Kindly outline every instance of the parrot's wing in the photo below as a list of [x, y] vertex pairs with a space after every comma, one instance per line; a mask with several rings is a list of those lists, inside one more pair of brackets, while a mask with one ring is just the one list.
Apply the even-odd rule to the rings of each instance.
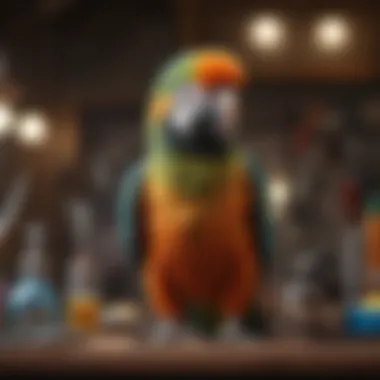
[[[256, 243], [260, 260], [260, 265], [266, 275], [273, 276], [273, 228], [268, 208], [267, 193], [267, 184], [265, 172], [257, 160], [252, 157], [248, 157], [245, 162], [246, 166], [246, 170], [250, 181], [252, 192], [252, 198], [249, 221], [252, 233], [255, 238]], [[248, 330], [260, 335], [267, 335], [270, 331], [268, 320], [263, 312], [262, 307], [258, 305], [255, 301], [247, 313], [243, 320], [243, 324]]]
[[268, 207], [268, 193], [266, 176], [264, 170], [256, 159], [252, 157], [248, 157], [246, 161], [246, 166], [252, 186], [254, 200], [252, 203], [252, 208], [250, 214], [250, 221], [252, 229], [252, 232], [255, 238], [262, 267], [266, 270], [269, 270], [273, 264], [273, 227]]
[[117, 231], [119, 240], [122, 248], [127, 257], [128, 262], [133, 266], [138, 265], [141, 261], [143, 250], [143, 237], [142, 224], [143, 212], [141, 209], [142, 201], [141, 197], [143, 184], [145, 177], [145, 166], [142, 161], [138, 161], [126, 170], [122, 177], [117, 200]]

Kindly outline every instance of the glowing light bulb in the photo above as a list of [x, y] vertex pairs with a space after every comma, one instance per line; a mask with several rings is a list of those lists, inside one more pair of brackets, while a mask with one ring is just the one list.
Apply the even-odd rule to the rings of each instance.
[[351, 37], [351, 32], [349, 24], [343, 17], [337, 16], [329, 16], [321, 19], [317, 21], [315, 28], [314, 35], [315, 42], [319, 50], [330, 51], [340, 51], [345, 49], [349, 45]]
[[285, 28], [283, 22], [277, 17], [273, 15], [263, 15], [255, 19], [249, 24], [248, 31], [248, 38], [253, 47], [257, 47], [264, 50], [278, 50], [282, 45], [284, 41], [285, 37]]
[[48, 136], [47, 123], [46, 119], [42, 115], [35, 113], [31, 113], [24, 116], [20, 121], [18, 129], [18, 136], [21, 142], [27, 145], [38, 145], [43, 144], [46, 140]]

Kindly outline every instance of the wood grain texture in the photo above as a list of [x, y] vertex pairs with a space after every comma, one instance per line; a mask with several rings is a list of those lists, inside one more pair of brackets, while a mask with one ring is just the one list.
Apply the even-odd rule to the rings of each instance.
[[366, 372], [380, 370], [380, 343], [374, 342], [338, 342], [322, 343], [303, 341], [278, 341], [274, 340], [254, 343], [226, 346], [210, 343], [198, 346], [187, 345], [183, 347], [173, 346], [165, 349], [130, 345], [109, 345], [103, 349], [92, 350], [84, 345], [71, 343], [67, 346], [59, 344], [55, 347], [40, 349], [4, 351], [0, 353], [0, 370], [16, 369], [31, 372], [36, 371], [67, 373], [95, 371], [120, 372], [153, 373], [157, 374], [162, 373], [185, 371], [189, 373], [205, 372], [212, 373], [240, 373], [244, 372], [294, 374], [308, 373], [318, 374], [354, 372], [362, 374]]

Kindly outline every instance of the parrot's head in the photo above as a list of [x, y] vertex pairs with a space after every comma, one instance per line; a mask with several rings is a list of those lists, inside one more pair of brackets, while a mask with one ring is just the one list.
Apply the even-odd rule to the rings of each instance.
[[238, 58], [222, 49], [205, 49], [187, 52], [176, 57], [167, 64], [159, 74], [154, 84], [149, 100], [147, 114], [147, 124], [148, 149], [155, 159], [165, 163], [165, 168], [175, 169], [170, 171], [186, 190], [192, 189], [196, 191], [208, 187], [206, 183], [210, 184], [220, 178], [225, 171], [226, 165], [234, 154], [239, 123], [240, 109], [240, 89], [245, 80], [245, 74], [241, 63]]

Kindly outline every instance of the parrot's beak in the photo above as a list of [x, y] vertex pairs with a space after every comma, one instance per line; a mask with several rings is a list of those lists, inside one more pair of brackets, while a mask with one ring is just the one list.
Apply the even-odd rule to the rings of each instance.
[[[179, 121], [174, 118], [168, 121], [165, 126], [165, 138], [170, 148], [179, 153], [183, 154], [209, 156], [222, 157], [228, 153], [230, 146], [230, 141], [229, 137], [224, 131], [220, 114], [215, 107], [205, 105], [199, 110], [190, 114], [186, 119]], [[178, 126], [176, 123], [182, 123]]]

